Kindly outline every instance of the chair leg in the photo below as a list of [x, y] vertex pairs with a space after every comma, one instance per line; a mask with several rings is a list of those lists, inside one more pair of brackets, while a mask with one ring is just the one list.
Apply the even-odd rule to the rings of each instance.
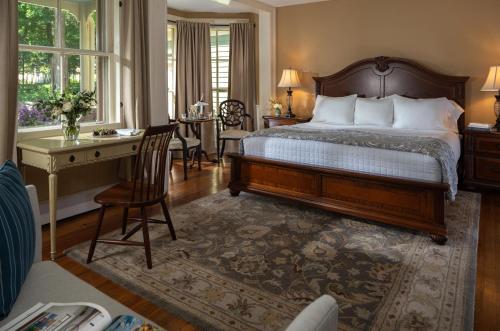
[[201, 143], [200, 146], [199, 144], [197, 148], [198, 164], [198, 170], [201, 170], [201, 166], [202, 152]]
[[217, 163], [220, 164], [220, 140], [218, 136], [217, 139]]
[[188, 178], [187, 174], [188, 170], [188, 150], [183, 150], [183, 166], [184, 176], [184, 180], [187, 180]]
[[122, 235], [124, 235], [125, 234], [127, 229], [128, 215], [128, 208], [124, 208], [123, 210], [122, 223]]
[[223, 158], [225, 147], [226, 141], [224, 138], [222, 142], [222, 147], [220, 157], [222, 160]]
[[147, 265], [148, 269], [152, 268], [151, 247], [150, 242], [148, 224], [148, 220], [145, 207], [141, 207], [142, 226], [144, 243], [145, 252]]
[[165, 201], [163, 200], [162, 199], [161, 204], [162, 208], [165, 218], [167, 224], [169, 228], [170, 233], [173, 241], [177, 239], [176, 236], [169, 210], [167, 205]]
[[104, 205], [102, 205], [99, 214], [98, 218], [98, 222], [95, 235], [91, 243], [91, 245], [89, 251], [87, 260], [87, 264], [91, 263], [95, 250], [98, 238], [99, 238], [100, 233], [104, 216], [106, 208]]
[[171, 172], [173, 165], [173, 152], [170, 152], [170, 165], [169, 163], [170, 170]]

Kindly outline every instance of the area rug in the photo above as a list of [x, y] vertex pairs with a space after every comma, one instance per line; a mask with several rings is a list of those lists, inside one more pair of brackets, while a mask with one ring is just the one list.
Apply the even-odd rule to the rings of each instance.
[[[331, 294], [339, 303], [339, 330], [472, 330], [480, 195], [461, 191], [455, 201], [446, 206], [446, 221], [449, 231], [449, 240], [445, 246], [436, 245], [424, 234], [378, 224], [294, 204], [283, 200], [242, 193], [239, 197], [231, 197], [228, 191], [223, 191], [174, 209], [174, 222], [178, 237], [176, 242], [171, 241], [166, 225], [152, 225], [153, 270], [147, 270], [143, 248], [98, 244], [94, 261], [89, 267], [199, 327], [208, 330], [283, 330], [305, 306], [323, 294]], [[67, 255], [84, 264], [88, 252], [89, 242], [68, 250]], [[106, 237], [119, 238], [121, 234], [117, 231]]]

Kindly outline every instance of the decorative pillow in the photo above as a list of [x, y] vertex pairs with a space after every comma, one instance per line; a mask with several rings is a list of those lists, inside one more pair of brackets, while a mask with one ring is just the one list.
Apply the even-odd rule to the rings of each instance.
[[35, 227], [33, 213], [27, 192], [20, 173], [12, 161], [8, 161], [0, 167], [0, 279], [1, 283], [0, 290], [0, 320], [6, 317], [12, 308], [33, 262], [35, 247]]
[[354, 121], [355, 125], [372, 125], [377, 126], [392, 127], [393, 123], [394, 115], [394, 110], [393, 101], [390, 99], [381, 99], [361, 98], [357, 98], [355, 106]]
[[450, 104], [449, 100], [445, 98], [429, 99], [412, 99], [399, 96], [391, 96], [394, 103], [394, 128], [405, 129], [432, 130], [439, 130], [448, 131], [452, 130], [450, 127]]
[[312, 122], [325, 122], [335, 124], [354, 124], [354, 112], [357, 95], [352, 95], [344, 97], [330, 97], [318, 95], [316, 99], [316, 103], [313, 112]]

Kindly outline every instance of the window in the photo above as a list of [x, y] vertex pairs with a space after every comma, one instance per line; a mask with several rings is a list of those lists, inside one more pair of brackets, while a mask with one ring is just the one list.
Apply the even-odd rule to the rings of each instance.
[[175, 114], [176, 80], [176, 25], [169, 23], [167, 27], [167, 63], [168, 95], [168, 110], [170, 118], [176, 118]]
[[91, 114], [84, 118], [81, 122], [107, 122], [116, 119], [116, 113], [109, 110], [116, 109], [117, 102], [112, 96], [112, 89], [116, 86], [114, 77], [111, 73], [117, 59], [109, 50], [113, 50], [112, 38], [106, 38], [114, 35], [111, 28], [114, 26], [113, 17], [117, 7], [116, 1], [94, 0], [18, 0], [19, 66], [19, 86], [18, 90], [19, 110], [19, 124], [20, 128], [47, 126], [58, 124], [58, 119], [53, 119], [50, 113], [34, 109], [33, 104], [39, 100], [49, 97], [55, 91], [62, 92], [69, 89], [73, 91], [86, 90], [95, 90], [98, 104]]
[[212, 86], [213, 108], [217, 112], [219, 104], [223, 101], [228, 99], [229, 81], [229, 64], [230, 42], [230, 31], [228, 26], [217, 26], [211, 27], [211, 55], [212, 77]]

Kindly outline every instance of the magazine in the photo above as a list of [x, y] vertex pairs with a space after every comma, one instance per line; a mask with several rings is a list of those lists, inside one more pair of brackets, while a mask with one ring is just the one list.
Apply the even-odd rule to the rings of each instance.
[[45, 304], [39, 303], [13, 320], [5, 326], [0, 329], [0, 331], [43, 331], [122, 331], [158, 331], [162, 329], [151, 325], [135, 317], [126, 315], [119, 316], [113, 319], [107, 311], [102, 307], [98, 305], [90, 303], [53, 303]]

